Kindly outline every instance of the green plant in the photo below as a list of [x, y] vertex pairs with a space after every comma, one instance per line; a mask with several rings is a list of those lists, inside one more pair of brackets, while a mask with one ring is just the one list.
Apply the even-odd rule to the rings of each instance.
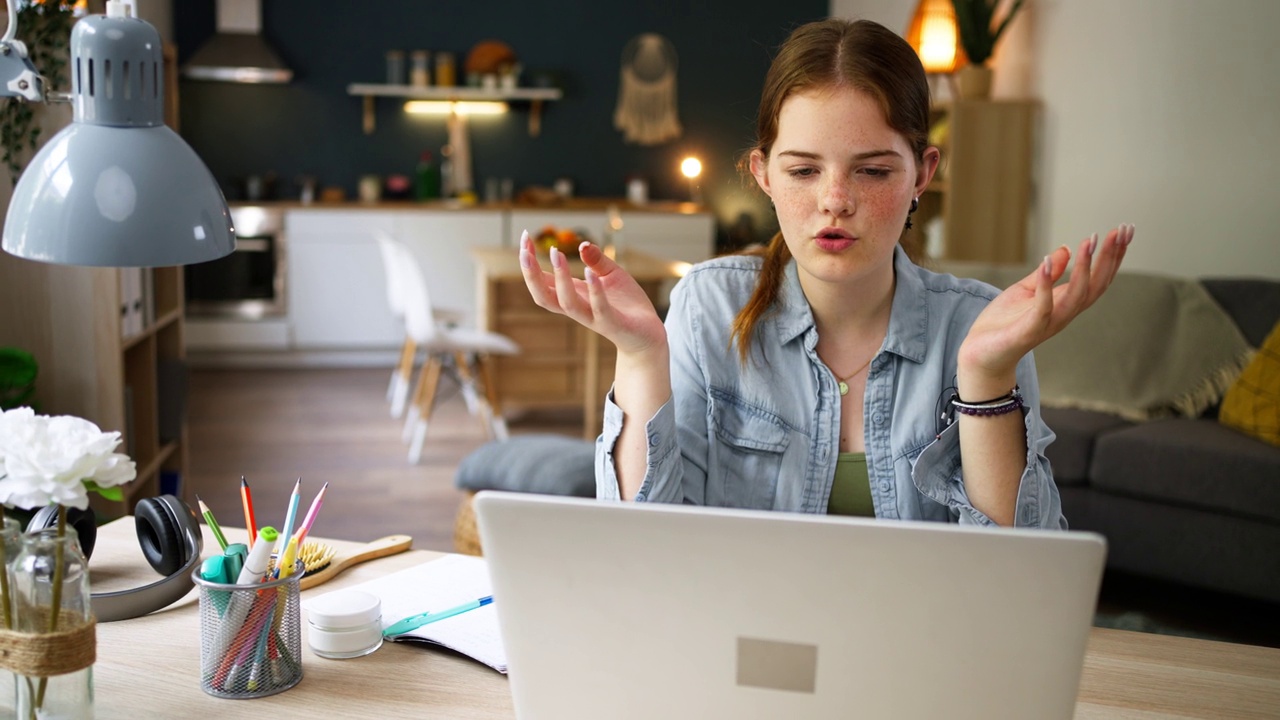
[[1014, 0], [1000, 22], [996, 24], [995, 13], [1002, 0], [952, 0], [955, 11], [958, 31], [961, 44], [970, 63], [977, 65], [984, 65], [993, 53], [996, 43], [1023, 4], [1024, 0]]
[[[64, 86], [70, 30], [75, 18], [75, 3], [64, 0], [9, 0], [18, 3], [16, 38], [26, 43], [29, 59], [44, 79], [46, 91]], [[27, 155], [36, 148], [42, 130], [36, 122], [33, 104], [19, 98], [5, 98], [0, 109], [0, 150], [4, 164], [9, 171], [12, 183], [16, 183], [28, 159]]]
[[0, 410], [6, 410], [25, 405], [31, 405], [30, 399], [34, 392], [34, 385], [37, 374], [37, 362], [32, 354], [16, 348], [0, 347]]

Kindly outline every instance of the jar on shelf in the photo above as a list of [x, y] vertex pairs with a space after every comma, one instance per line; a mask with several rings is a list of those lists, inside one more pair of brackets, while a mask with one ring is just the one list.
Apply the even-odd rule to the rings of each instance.
[[411, 53], [410, 84], [417, 87], [425, 87], [430, 85], [429, 60], [429, 52], [422, 50], [418, 50]]
[[399, 50], [391, 50], [386, 53], [387, 76], [386, 81], [388, 85], [404, 85], [406, 76], [405, 71], [405, 56], [403, 51]]
[[444, 87], [451, 87], [456, 85], [457, 80], [455, 59], [453, 53], [449, 52], [436, 52], [436, 63], [437, 85]]

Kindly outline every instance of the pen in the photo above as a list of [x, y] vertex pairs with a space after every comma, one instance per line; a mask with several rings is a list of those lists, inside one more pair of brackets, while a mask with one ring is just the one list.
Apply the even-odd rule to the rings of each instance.
[[296, 563], [298, 544], [296, 536], [288, 539], [276, 565], [276, 576], [279, 578], [288, 578], [294, 571]]
[[435, 612], [425, 612], [405, 618], [391, 625], [383, 631], [383, 637], [389, 637], [406, 633], [425, 625], [457, 615], [492, 603], [493, 599], [491, 595], [452, 608]]
[[269, 570], [272, 548], [279, 535], [274, 528], [267, 526], [259, 530], [259, 543], [255, 543], [245, 560], [236, 582], [240, 585], [249, 585], [261, 582]]
[[257, 532], [252, 503], [250, 490], [244, 475], [241, 478], [241, 496], [247, 531], [248, 531], [249, 545], [251, 548], [256, 539]]
[[200, 510], [221, 549], [225, 551], [228, 544], [220, 528], [211, 511], [205, 503], [196, 495]]
[[248, 546], [244, 543], [229, 543], [223, 553], [227, 567], [226, 571], [228, 579], [225, 582], [229, 583], [238, 578], [248, 554]]

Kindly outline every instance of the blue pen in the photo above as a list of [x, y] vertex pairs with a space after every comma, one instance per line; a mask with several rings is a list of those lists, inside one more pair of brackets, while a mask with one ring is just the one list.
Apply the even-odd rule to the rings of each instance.
[[491, 595], [449, 609], [433, 612], [425, 612], [405, 618], [391, 625], [383, 631], [383, 637], [389, 637], [406, 633], [425, 625], [457, 615], [492, 603], [493, 599]]

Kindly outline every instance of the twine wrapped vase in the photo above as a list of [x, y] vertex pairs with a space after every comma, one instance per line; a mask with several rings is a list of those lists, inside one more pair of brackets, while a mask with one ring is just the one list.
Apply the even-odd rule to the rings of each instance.
[[93, 683], [92, 666], [96, 658], [96, 640], [87, 563], [74, 532], [60, 532], [55, 527], [22, 535], [20, 549], [9, 565], [8, 591], [12, 628], [0, 633], [0, 664], [14, 673], [17, 717], [21, 720], [86, 720], [93, 717]]

